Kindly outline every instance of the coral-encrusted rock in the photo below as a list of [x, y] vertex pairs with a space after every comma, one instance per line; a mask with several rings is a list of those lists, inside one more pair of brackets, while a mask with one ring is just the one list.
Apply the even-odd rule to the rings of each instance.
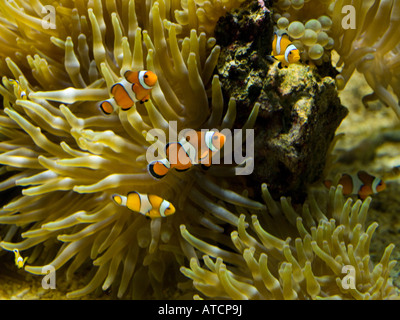
[[[222, 47], [218, 71], [226, 97], [234, 97], [237, 102], [237, 127], [241, 127], [255, 102], [262, 104], [255, 127], [255, 168], [247, 183], [254, 186], [254, 190], [259, 190], [259, 184], [265, 182], [269, 185], [269, 189], [275, 198], [284, 195], [290, 195], [294, 201], [302, 201], [308, 185], [320, 179], [325, 165], [327, 152], [336, 130], [342, 120], [347, 114], [347, 109], [340, 103], [333, 78], [328, 76], [322, 78], [316, 68], [300, 64], [295, 64], [286, 69], [279, 69], [276, 62], [269, 61], [266, 56], [270, 54], [273, 31], [269, 14], [263, 11], [255, 2], [220, 19], [215, 32], [217, 40]], [[329, 74], [324, 67], [324, 75]]]

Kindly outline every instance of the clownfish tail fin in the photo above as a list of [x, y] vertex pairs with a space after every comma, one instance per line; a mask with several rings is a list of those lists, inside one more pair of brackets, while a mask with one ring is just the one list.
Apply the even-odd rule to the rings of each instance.
[[118, 194], [114, 194], [112, 197], [113, 201], [119, 205], [122, 205], [122, 197]]
[[100, 104], [100, 108], [103, 113], [107, 115], [109, 115], [113, 113], [114, 109], [113, 103], [112, 103], [111, 99], [107, 99], [109, 100], [102, 101]]
[[150, 163], [149, 162], [148, 169], [149, 172], [154, 178], [159, 179], [163, 178], [168, 172], [170, 168], [170, 165], [168, 160], [167, 159], [163, 159], [163, 160], [154, 161]]

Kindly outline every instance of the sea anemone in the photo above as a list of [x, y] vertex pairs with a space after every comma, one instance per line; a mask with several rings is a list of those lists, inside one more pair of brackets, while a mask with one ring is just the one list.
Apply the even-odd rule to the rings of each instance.
[[[386, 105], [391, 107], [398, 117], [400, 117], [400, 108], [398, 102], [400, 95], [400, 80], [398, 75], [400, 66], [399, 38], [394, 35], [399, 26], [400, 22], [400, 1], [369, 0], [365, 1], [335, 0], [302, 0], [298, 1], [278, 0], [274, 2], [274, 17], [278, 29], [287, 31], [294, 40], [294, 44], [302, 51], [302, 61], [309, 60], [318, 65], [330, 60], [330, 55], [332, 48], [339, 54], [340, 58], [336, 66], [340, 69], [340, 73], [336, 78], [338, 88], [343, 89], [355, 70], [363, 74], [373, 92], [363, 98], [364, 105], [371, 101], [379, 99]], [[345, 25], [348, 18], [355, 24], [355, 28], [351, 24]]]
[[[231, 99], [224, 117], [224, 102], [218, 77], [213, 75], [220, 49], [207, 32], [197, 31], [197, 24], [207, 26], [208, 21], [199, 22], [191, 10], [195, 8], [197, 13], [217, 7], [220, 15], [233, 4], [224, 9], [220, 2], [182, 1], [140, 1], [126, 0], [118, 3], [100, 0], [69, 2], [36, 1], [33, 5], [23, 0], [9, 1], [1, 0], [0, 36], [4, 48], [1, 53], [0, 71], [3, 77], [0, 89], [4, 107], [0, 115], [2, 180], [0, 190], [5, 191], [18, 187], [16, 196], [0, 209], [0, 223], [4, 225], [1, 247], [6, 250], [19, 249], [28, 259], [25, 270], [34, 274], [43, 274], [42, 265], [51, 265], [57, 270], [66, 265], [67, 282], [80, 267], [95, 271], [91, 280], [85, 287], [70, 293], [66, 297], [81, 297], [100, 287], [104, 290], [111, 288], [117, 297], [165, 297], [176, 293], [165, 292], [163, 288], [176, 287], [176, 276], [165, 276], [172, 267], [176, 271], [183, 262], [185, 244], [179, 233], [179, 225], [183, 223], [198, 229], [200, 234], [209, 229], [222, 231], [221, 222], [238, 226], [238, 217], [217, 203], [218, 199], [257, 209], [263, 205], [221, 187], [213, 178], [213, 169], [206, 173], [197, 168], [185, 173], [172, 173], [160, 181], [153, 179], [147, 171], [146, 151], [156, 142], [149, 133], [151, 129], [158, 129], [169, 137], [171, 120], [176, 122], [177, 131], [186, 128], [196, 129], [232, 128], [235, 118], [235, 101]], [[126, 70], [151, 70], [157, 74], [158, 81], [148, 102], [110, 116], [101, 114], [98, 103], [110, 97], [110, 87], [122, 78]], [[174, 215], [165, 219], [148, 220], [144, 217], [114, 204], [111, 200], [112, 193], [125, 194], [130, 191], [155, 194], [172, 202], [178, 209]], [[47, 5], [55, 6], [55, 29], [44, 23], [51, 11]], [[254, 123], [259, 105], [255, 106], [244, 128], [251, 128]], [[232, 167], [218, 173], [229, 176], [234, 172]], [[186, 12], [188, 26], [183, 23]]]
[[287, 32], [293, 40], [293, 44], [301, 51], [301, 58], [303, 62], [311, 61], [319, 66], [324, 62], [329, 61], [331, 51], [335, 42], [331, 35], [332, 21], [330, 3], [335, 1], [322, 1], [318, 0], [314, 1], [286, 1], [280, 0], [274, 2], [274, 13], [273, 18], [276, 23], [276, 29], [280, 32]]
[[[230, 245], [228, 234], [224, 242], [229, 249], [222, 249], [211, 241], [207, 242], [192, 235], [185, 225], [180, 227], [182, 235], [198, 252], [190, 259], [190, 267], [182, 267], [181, 272], [194, 281], [193, 285], [205, 297], [223, 299], [389, 299], [399, 299], [398, 290], [392, 283], [389, 273], [396, 263], [395, 259], [390, 262], [390, 255], [394, 247], [393, 243], [387, 246], [379, 263], [373, 264], [369, 251], [372, 236], [378, 225], [375, 221], [367, 226], [367, 214], [371, 199], [353, 201], [350, 197], [345, 199], [342, 193], [342, 186], [332, 187], [327, 195], [325, 191], [317, 201], [317, 191], [310, 192], [309, 197], [304, 205], [294, 209], [288, 198], [282, 197], [280, 203], [274, 202], [265, 183], [263, 187], [263, 197], [268, 209], [260, 213], [252, 210], [241, 210], [238, 228], [230, 233]], [[249, 218], [252, 222], [250, 227], [246, 222]], [[349, 269], [354, 272], [348, 276]], [[197, 299], [202, 298], [196, 294]]]
[[[235, 193], [231, 182], [236, 170], [253, 159], [230, 165], [214, 165], [207, 172], [197, 166], [186, 172], [171, 172], [161, 180], [154, 180], [147, 170], [147, 153], [154, 146], [164, 146], [153, 132], [165, 134], [167, 139], [183, 129], [236, 129], [236, 101], [224, 99], [219, 78], [213, 73], [221, 50], [212, 36], [217, 19], [228, 10], [240, 5], [241, 1], [160, 0], [156, 1], [124, 0], [117, 2], [101, 0], [52, 2], [48, 1], [0, 0], [0, 38], [4, 45], [0, 56], [0, 71], [3, 77], [0, 89], [4, 107], [0, 112], [0, 159], [2, 179], [0, 189], [7, 199], [0, 211], [2, 255], [17, 248], [28, 260], [23, 270], [38, 275], [45, 273], [43, 266], [51, 264], [59, 273], [63, 269], [69, 282], [80, 269], [89, 273], [89, 283], [67, 294], [67, 298], [80, 298], [100, 288], [119, 298], [176, 298], [192, 294], [193, 286], [177, 285], [184, 277], [177, 271], [190, 260], [194, 274], [185, 266], [181, 271], [191, 278], [197, 276], [194, 288], [211, 297], [203, 282], [196, 248], [217, 260], [203, 258], [218, 291], [212, 296], [238, 298], [312, 298], [328, 296], [348, 298], [390, 298], [395, 295], [387, 273], [394, 264], [388, 260], [392, 245], [387, 248], [380, 264], [371, 269], [367, 247], [376, 224], [364, 229], [366, 211], [369, 201], [352, 204], [333, 191], [333, 209], [324, 214], [312, 200], [303, 207], [302, 221], [286, 200], [282, 202], [283, 210], [278, 209], [264, 188], [265, 205], [249, 198], [247, 192]], [[101, 113], [98, 103], [111, 97], [110, 88], [124, 77], [126, 70], [144, 70], [154, 71], [159, 78], [149, 101], [108, 116]], [[170, 217], [152, 220], [113, 203], [112, 194], [126, 194], [130, 191], [158, 195], [174, 204], [178, 211]], [[338, 267], [348, 263], [360, 271], [356, 291], [348, 293], [337, 290]], [[260, 105], [256, 102], [234, 141], [246, 142], [244, 132], [254, 126]], [[281, 233], [274, 236], [262, 219], [268, 220], [268, 214], [272, 214]], [[270, 271], [273, 286], [262, 286], [263, 273]], [[252, 215], [254, 233], [247, 229], [246, 219]], [[297, 237], [294, 246], [287, 240], [287, 236]], [[233, 246], [227, 235], [233, 229]], [[224, 284], [235, 284], [227, 291]], [[257, 270], [257, 264], [268, 267]], [[289, 224], [281, 214], [288, 215]], [[56, 15], [52, 26], [53, 8]], [[275, 295], [275, 288], [283, 293]]]

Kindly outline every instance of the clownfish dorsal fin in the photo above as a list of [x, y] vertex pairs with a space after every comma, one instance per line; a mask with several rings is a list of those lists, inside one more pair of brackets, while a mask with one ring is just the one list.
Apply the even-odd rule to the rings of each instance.
[[362, 184], [368, 185], [372, 185], [372, 184], [374, 180], [376, 178], [365, 171], [359, 171], [357, 174], [358, 178], [364, 183]]
[[124, 75], [125, 79], [131, 83], [134, 83], [134, 81], [137, 76], [135, 75], [138, 73], [131, 70], [126, 70], [128, 71], [125, 71]]

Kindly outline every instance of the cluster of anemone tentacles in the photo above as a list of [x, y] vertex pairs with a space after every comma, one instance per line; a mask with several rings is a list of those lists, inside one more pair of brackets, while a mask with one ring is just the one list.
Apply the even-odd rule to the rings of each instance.
[[340, 57], [337, 67], [341, 69], [336, 81], [339, 89], [343, 89], [355, 70], [363, 74], [373, 92], [362, 99], [365, 106], [370, 101], [378, 99], [393, 109], [397, 116], [400, 117], [399, 99], [400, 95], [400, 79], [399, 75], [400, 61], [400, 39], [395, 35], [400, 25], [400, 0], [367, 0], [363, 1], [353, 0], [274, 0], [274, 18], [277, 23], [278, 28], [285, 30], [295, 39], [295, 43], [303, 52], [302, 57], [305, 62], [308, 58], [318, 64], [329, 60], [331, 49], [336, 50]]
[[[217, 17], [242, 1], [145, 1], [141, 0], [105, 1], [100, 0], [52, 1], [0, 0], [0, 40], [2, 44], [0, 72], [3, 77], [0, 89], [4, 107], [0, 112], [0, 136], [1, 192], [19, 186], [20, 193], [2, 207], [0, 213], [2, 255], [16, 248], [28, 259], [24, 270], [34, 274], [42, 274], [42, 265], [52, 265], [56, 270], [65, 269], [68, 282], [78, 269], [92, 270], [93, 277], [84, 287], [69, 293], [67, 297], [81, 297], [101, 287], [104, 291], [110, 288], [115, 296], [136, 298], [151, 297], [161, 298], [176, 294], [173, 289], [166, 293], [165, 288], [176, 288], [188, 246], [179, 233], [179, 225], [184, 224], [201, 234], [211, 230], [222, 232], [221, 224], [239, 225], [239, 217], [217, 202], [219, 198], [240, 206], [259, 208], [263, 205], [221, 187], [214, 181], [212, 169], [206, 173], [197, 168], [185, 173], [172, 172], [158, 182], [147, 172], [146, 150], [154, 143], [147, 135], [150, 129], [161, 129], [168, 137], [171, 121], [176, 121], [178, 131], [185, 128], [200, 129], [223, 129], [233, 127], [236, 113], [235, 101], [231, 100], [225, 113], [220, 81], [213, 74], [220, 50], [210, 32], [214, 27]], [[158, 81], [148, 102], [109, 116], [100, 113], [99, 102], [110, 97], [110, 87], [121, 79], [126, 70], [144, 70], [151, 70], [157, 74]], [[178, 211], [167, 219], [147, 220], [144, 216], [114, 204], [111, 200], [112, 193], [126, 194], [130, 191], [155, 194], [172, 202]], [[48, 16], [46, 5], [54, 5], [56, 10], [55, 29], [42, 27]], [[253, 126], [259, 108], [257, 104], [244, 128]], [[235, 174], [233, 166], [215, 171], [221, 176]], [[214, 8], [214, 14], [205, 19], [203, 14]]]
[[[193, 281], [194, 286], [205, 296], [222, 299], [347, 299], [367, 300], [372, 299], [399, 299], [398, 288], [394, 286], [390, 277], [390, 272], [396, 264], [395, 260], [390, 261], [390, 255], [394, 247], [393, 243], [387, 246], [379, 262], [375, 264], [371, 261], [369, 250], [372, 236], [378, 225], [375, 221], [367, 226], [367, 214], [371, 199], [353, 201], [351, 198], [344, 199], [341, 186], [331, 188], [328, 195], [313, 191], [304, 205], [295, 210], [288, 199], [282, 196], [279, 204], [272, 199], [264, 183], [262, 190], [267, 209], [261, 213], [253, 210], [237, 209], [241, 213], [238, 228], [222, 241], [230, 250], [218, 248], [212, 239], [206, 242], [192, 235], [185, 226], [181, 226], [182, 236], [204, 256], [193, 256], [190, 261], [190, 268], [182, 267], [182, 272]], [[350, 281], [347, 274], [350, 269], [352, 278]], [[201, 299], [200, 295], [195, 295], [195, 299]], [[251, 226], [245, 221], [250, 218]]]
[[[218, 17], [243, 1], [162, 0], [152, 1], [67, 0], [59, 1], [0, 0], [0, 73], [3, 77], [0, 89], [4, 107], [0, 112], [0, 191], [9, 196], [12, 190], [20, 192], [0, 209], [2, 255], [15, 248], [29, 258], [24, 270], [41, 275], [43, 265], [53, 265], [56, 269], [65, 271], [68, 282], [78, 270], [90, 271], [91, 280], [80, 289], [69, 293], [66, 297], [81, 297], [99, 289], [111, 289], [116, 297], [149, 298], [179, 297], [182, 293], [176, 287], [182, 279], [179, 269], [191, 258], [190, 269], [184, 267], [180, 270], [194, 281], [193, 287], [208, 297], [253, 298], [315, 298], [319, 297], [390, 298], [395, 294], [388, 275], [394, 263], [388, 261], [392, 245], [385, 252], [381, 262], [372, 269], [368, 253], [370, 240], [376, 224], [364, 229], [366, 211], [369, 201], [352, 205], [335, 192], [333, 209], [324, 215], [315, 203], [303, 207], [302, 221], [286, 201], [282, 201], [282, 212], [271, 199], [265, 188], [263, 193], [268, 207], [229, 190], [229, 183], [224, 178], [234, 175], [234, 166], [214, 166], [207, 173], [196, 167], [185, 173], [170, 172], [161, 182], [152, 179], [146, 169], [146, 151], [153, 142], [146, 139], [149, 130], [155, 128], [169, 134], [169, 121], [176, 121], [178, 129], [232, 128], [235, 121], [235, 101], [230, 99], [225, 113], [219, 78], [213, 74], [220, 50], [211, 35]], [[110, 97], [110, 88], [129, 69], [136, 70], [147, 69], [155, 72], [159, 79], [148, 102], [110, 116], [102, 115], [98, 103]], [[110, 200], [113, 193], [125, 194], [131, 190], [156, 194], [171, 201], [178, 211], [166, 219], [149, 220], [115, 204]], [[356, 291], [349, 293], [338, 290], [338, 270], [342, 264], [351, 264], [359, 271]], [[43, 29], [44, 5], [56, 5], [56, 29]], [[256, 104], [243, 129], [253, 126], [259, 108]], [[216, 259], [203, 257], [208, 270], [200, 268], [197, 249]], [[276, 222], [267, 228], [261, 221], [270, 213]], [[245, 217], [252, 215], [254, 231], [246, 230]], [[287, 240], [278, 239], [293, 236], [297, 237], [294, 246]], [[225, 234], [235, 228], [239, 229], [231, 234], [233, 247]], [[183, 284], [181, 290], [193, 291]]]

